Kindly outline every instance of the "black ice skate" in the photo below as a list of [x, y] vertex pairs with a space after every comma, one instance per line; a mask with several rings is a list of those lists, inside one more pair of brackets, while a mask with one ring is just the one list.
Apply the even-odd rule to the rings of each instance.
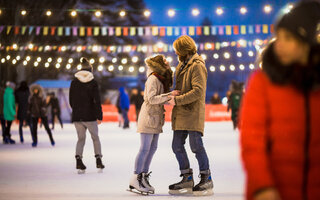
[[211, 175], [210, 173], [206, 174], [201, 174], [200, 173], [199, 178], [201, 178], [200, 182], [193, 188], [193, 194], [197, 196], [206, 196], [213, 195], [213, 184], [212, 180]]
[[192, 169], [191, 172], [179, 175], [183, 178], [182, 179], [180, 182], [173, 184], [169, 186], [169, 194], [174, 195], [189, 195], [193, 193], [194, 182], [193, 178]]
[[81, 157], [77, 155], [76, 157], [75, 155], [76, 161], [76, 169], [78, 169], [78, 174], [84, 174], [86, 169], [86, 167], [83, 163]]
[[96, 167], [100, 170], [97, 172], [102, 173], [103, 171], [103, 170], [105, 167], [102, 162], [101, 157], [103, 156], [99, 155], [95, 155], [96, 159]]
[[144, 186], [143, 181], [143, 174], [141, 173], [139, 174], [134, 174], [131, 179], [130, 181], [129, 188], [127, 191], [138, 194], [143, 195], [149, 195], [150, 193], [147, 187]]

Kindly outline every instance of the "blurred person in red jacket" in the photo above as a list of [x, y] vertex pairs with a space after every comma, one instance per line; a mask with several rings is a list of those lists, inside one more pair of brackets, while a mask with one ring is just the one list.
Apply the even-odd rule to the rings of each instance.
[[313, 1], [306, 1], [298, 4], [291, 11], [280, 18], [276, 25], [276, 39], [267, 46], [261, 57], [262, 69], [255, 72], [251, 75], [242, 104], [240, 118], [240, 124], [242, 155], [247, 178], [246, 185], [247, 200], [320, 200], [320, 45], [317, 41], [317, 28], [320, 18], [320, 3]]

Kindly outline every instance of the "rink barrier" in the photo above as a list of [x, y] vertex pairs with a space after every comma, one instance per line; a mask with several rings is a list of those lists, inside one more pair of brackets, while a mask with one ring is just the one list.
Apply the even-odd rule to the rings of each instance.
[[[206, 106], [205, 113], [205, 121], [230, 121], [231, 119], [231, 112], [227, 112], [227, 106], [221, 104], [217, 105], [211, 105], [207, 104]], [[117, 122], [119, 114], [117, 109], [116, 106], [112, 105], [102, 105], [103, 113], [103, 121], [106, 122]], [[166, 111], [165, 114], [165, 121], [171, 121], [171, 115], [173, 106], [168, 105], [164, 105]], [[136, 121], [136, 115], [135, 106], [131, 105], [129, 110], [128, 115], [130, 121]]]

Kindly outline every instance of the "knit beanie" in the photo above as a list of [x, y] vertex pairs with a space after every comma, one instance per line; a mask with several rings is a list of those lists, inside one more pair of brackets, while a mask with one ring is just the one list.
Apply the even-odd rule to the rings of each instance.
[[86, 59], [88, 58], [82, 57], [81, 56], [80, 61], [82, 67], [81, 70], [85, 70], [91, 72], [93, 71], [93, 68], [89, 61]]
[[302, 1], [295, 6], [292, 10], [280, 18], [280, 19], [276, 25], [276, 29], [283, 28], [289, 31], [303, 41], [307, 43], [312, 46], [317, 43], [317, 28], [319, 27], [320, 17], [320, 3], [315, 1]]

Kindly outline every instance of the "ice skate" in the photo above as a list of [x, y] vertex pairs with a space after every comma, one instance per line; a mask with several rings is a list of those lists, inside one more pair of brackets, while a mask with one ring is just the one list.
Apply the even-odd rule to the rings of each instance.
[[147, 188], [150, 194], [154, 194], [155, 190], [154, 187], [151, 186], [149, 182], [150, 174], [153, 172], [148, 172], [150, 173], [142, 173], [142, 181], [143, 185]]
[[150, 193], [148, 189], [144, 186], [142, 181], [143, 177], [142, 173], [138, 174], [134, 174], [131, 179], [130, 181], [129, 188], [127, 191], [142, 195], [149, 195]]
[[102, 162], [101, 157], [103, 156], [99, 155], [95, 155], [96, 159], [96, 166], [98, 169], [98, 173], [103, 173], [103, 170], [105, 167]]
[[196, 196], [208, 196], [213, 195], [213, 184], [212, 180], [211, 175], [210, 173], [206, 174], [200, 174], [199, 176], [201, 179], [199, 183], [193, 188], [193, 194]]
[[193, 194], [193, 188], [194, 184], [192, 170], [191, 173], [189, 173], [181, 174], [182, 179], [180, 182], [173, 184], [169, 186], [169, 194], [174, 195], [189, 195]]
[[77, 155], [76, 158], [76, 169], [78, 169], [78, 174], [84, 174], [86, 169], [86, 167], [83, 163], [81, 157]]

